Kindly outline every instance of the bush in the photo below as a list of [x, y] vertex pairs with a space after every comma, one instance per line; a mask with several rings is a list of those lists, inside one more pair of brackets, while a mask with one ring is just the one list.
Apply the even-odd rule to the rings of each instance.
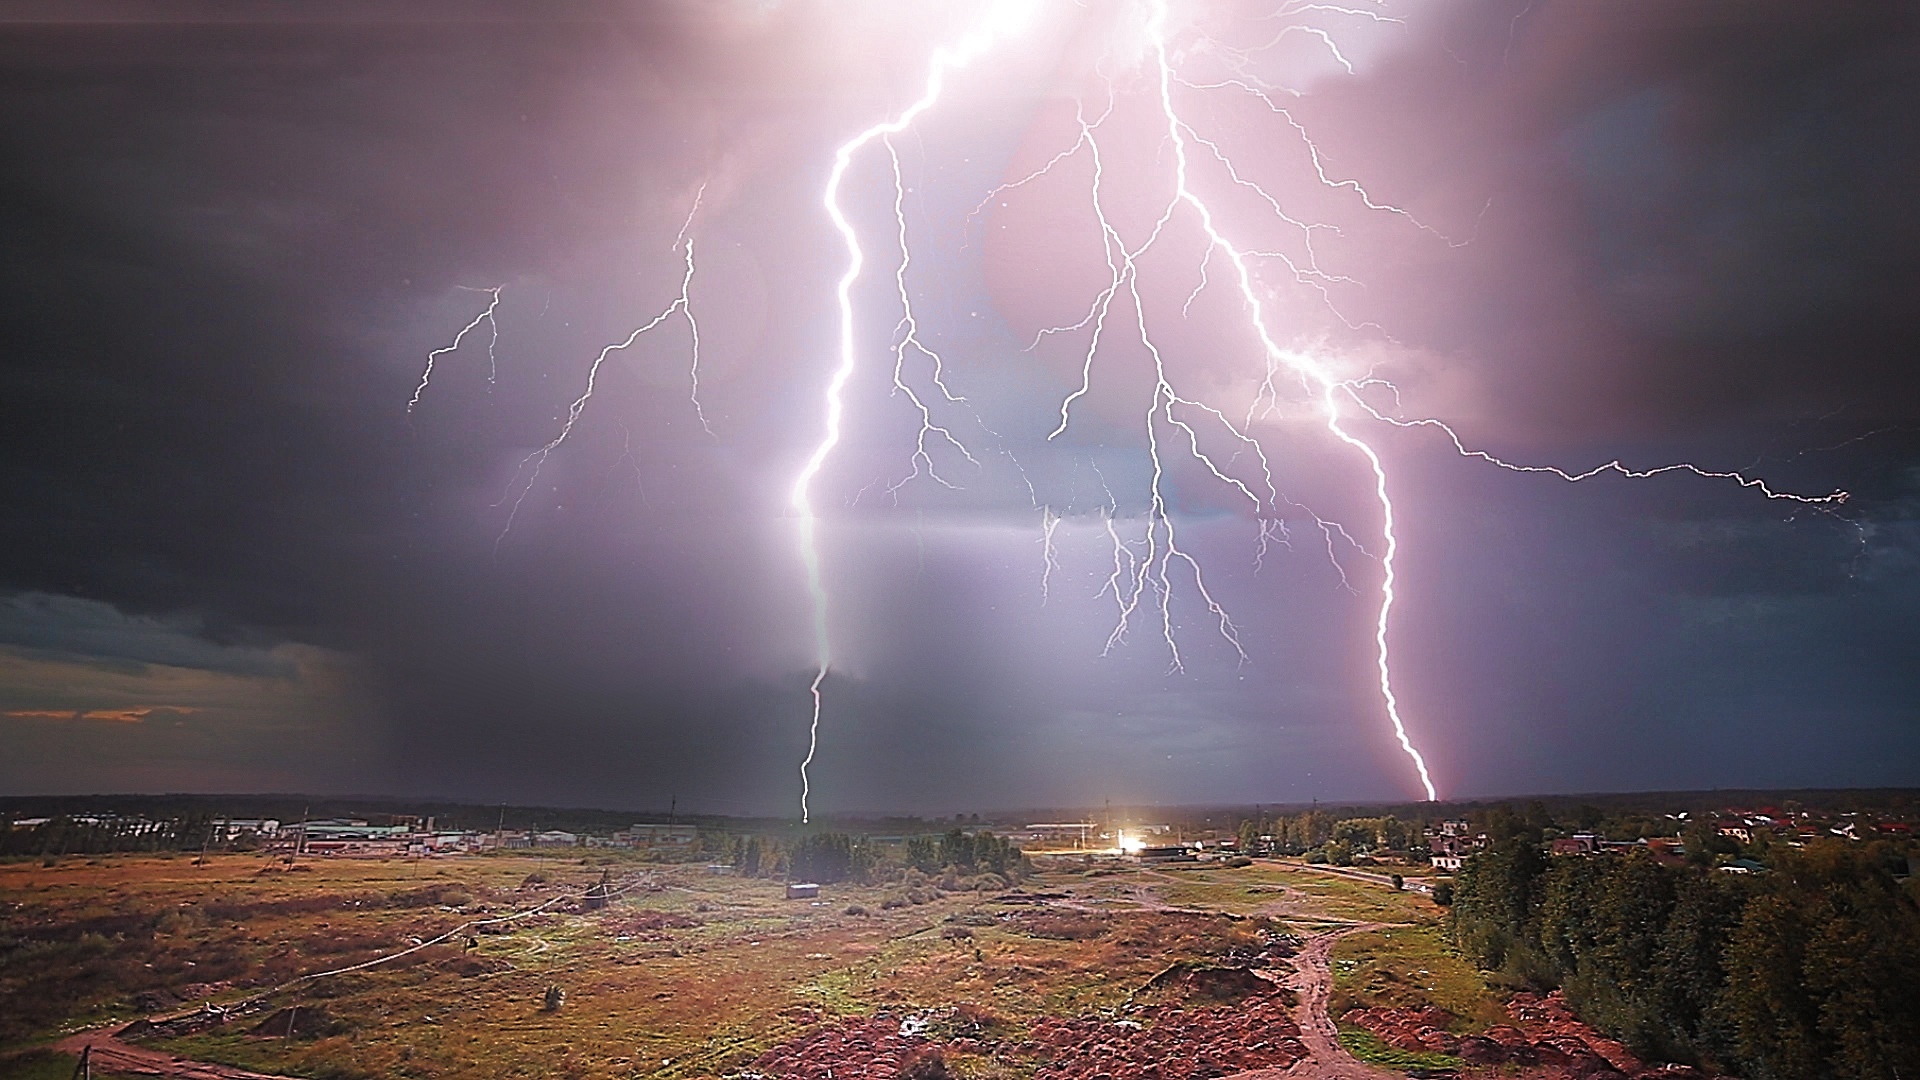
[[911, 1052], [903, 1061], [898, 1074], [900, 1080], [950, 1080], [954, 1075], [949, 1069], [939, 1048], [929, 1047]]
[[862, 905], [856, 903], [848, 906], [844, 912], [847, 915], [860, 917], [869, 916], [871, 913], [869, 909]]

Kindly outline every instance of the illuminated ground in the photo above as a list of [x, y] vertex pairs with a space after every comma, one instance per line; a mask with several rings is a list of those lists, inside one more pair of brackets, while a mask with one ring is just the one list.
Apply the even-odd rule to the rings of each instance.
[[[123, 858], [0, 866], [9, 950], [0, 979], [12, 1051], [94, 1024], [252, 999], [293, 977], [392, 955], [472, 920], [583, 893], [606, 872], [632, 889], [599, 911], [562, 899], [552, 911], [418, 949], [387, 963], [286, 988], [221, 1028], [140, 1045], [189, 1058], [302, 1077], [441, 1076], [715, 1077], [757, 1075], [771, 1049], [804, 1058], [817, 1040], [879, 1013], [875, 1030], [925, 1024], [928, 1039], [961, 1047], [948, 1061], [962, 1076], [1044, 1076], [1066, 1024], [1143, 1018], [1142, 1038], [1182, 1017], [1247, 1014], [1247, 1001], [1188, 1000], [1148, 985], [1172, 963], [1253, 964], [1280, 980], [1309, 975], [1278, 955], [1317, 941], [1323, 972], [1331, 951], [1333, 1015], [1353, 1006], [1442, 1004], [1472, 1031], [1500, 1015], [1488, 987], [1440, 946], [1438, 909], [1422, 896], [1283, 863], [1240, 868], [1118, 870], [1063, 861], [1011, 892], [990, 880], [947, 892], [934, 880], [826, 888], [820, 901], [786, 900], [780, 883], [711, 875], [700, 869], [560, 858], [482, 857], [428, 861], [314, 861], [289, 874], [263, 858], [231, 855], [197, 867], [190, 858]], [[322, 1020], [293, 1038], [249, 1033], [276, 1010], [296, 1005]], [[1284, 1009], [1294, 997], [1276, 989], [1260, 1008]], [[1306, 1031], [1310, 1070], [1327, 1050]], [[557, 1011], [543, 1007], [553, 985], [566, 995]], [[1292, 1029], [1278, 1020], [1268, 1027], [1279, 1047]]]

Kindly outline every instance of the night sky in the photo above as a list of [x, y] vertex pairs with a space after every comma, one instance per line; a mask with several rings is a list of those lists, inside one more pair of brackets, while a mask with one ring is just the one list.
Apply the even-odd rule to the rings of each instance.
[[[978, 8], [956, 2], [635, 2], [624, 4], [13, 4], [0, 38], [0, 792], [309, 791], [795, 815], [815, 653], [788, 489], [821, 434], [845, 253], [820, 200], [837, 145], [916, 98], [933, 48], [965, 31]], [[1787, 493], [1853, 495], [1837, 512], [1690, 475], [1566, 482], [1461, 458], [1440, 431], [1347, 419], [1383, 458], [1401, 541], [1391, 642], [1405, 719], [1444, 796], [1720, 787], [1920, 784], [1920, 18], [1896, 3], [1459, 2], [1330, 10], [1174, 0], [1169, 24], [1181, 115], [1304, 230], [1194, 145], [1193, 185], [1254, 250], [1270, 330], [1350, 377], [1391, 379], [1368, 402], [1401, 418], [1436, 417], [1505, 460], [1580, 470], [1609, 461], [1744, 471]], [[1381, 709], [1372, 644], [1382, 524], [1365, 461], [1321, 428], [1297, 383], [1248, 423], [1288, 501], [1259, 512], [1291, 539], [1260, 554], [1257, 511], [1158, 422], [1166, 511], [1237, 631], [1244, 663], [1177, 562], [1165, 636], [1151, 595], [1117, 644], [1110, 523], [1137, 556], [1150, 513], [1149, 359], [1126, 303], [1066, 431], [1049, 439], [1081, 377], [1088, 332], [1034, 336], [1081, 319], [1108, 279], [1085, 147], [1018, 188], [1104, 109], [1102, 198], [1116, 229], [1137, 245], [1167, 202], [1173, 164], [1137, 2], [1038, 3], [1031, 25], [952, 77], [940, 103], [897, 139], [918, 336], [943, 357], [952, 404], [909, 349], [902, 376], [977, 460], [934, 438], [915, 478], [917, 413], [893, 383], [900, 255], [887, 148], [869, 145], [848, 171], [842, 203], [867, 245], [846, 431], [815, 487], [834, 652], [813, 775], [815, 811], [1408, 798], [1420, 790]], [[1266, 369], [1227, 266], [1183, 211], [1138, 267], [1143, 316], [1178, 391], [1246, 422]], [[597, 355], [666, 309], [682, 285], [681, 233], [695, 202], [691, 302], [701, 339], [696, 413], [687, 324], [677, 313], [605, 363], [572, 431], [531, 480], [524, 459], [558, 435]], [[1205, 451], [1244, 484], [1260, 477], [1253, 453], [1189, 410]], [[408, 409], [426, 361], [488, 307], [500, 297]], [[1059, 515], [1049, 571], [1042, 515]]]

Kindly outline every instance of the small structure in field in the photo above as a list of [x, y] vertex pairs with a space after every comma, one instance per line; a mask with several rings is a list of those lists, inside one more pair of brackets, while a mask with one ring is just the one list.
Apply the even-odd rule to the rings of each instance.
[[818, 897], [820, 887], [817, 883], [803, 882], [789, 883], [786, 887], [786, 899], [813, 899]]

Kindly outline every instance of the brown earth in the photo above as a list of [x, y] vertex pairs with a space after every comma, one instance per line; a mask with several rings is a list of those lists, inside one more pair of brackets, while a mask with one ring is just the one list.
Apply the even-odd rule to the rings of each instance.
[[1546, 995], [1516, 993], [1507, 1006], [1513, 1025], [1496, 1025], [1477, 1035], [1455, 1035], [1448, 1030], [1454, 1018], [1442, 1009], [1380, 1008], [1351, 1010], [1341, 1017], [1342, 1023], [1372, 1032], [1392, 1047], [1412, 1051], [1430, 1051], [1457, 1055], [1472, 1065], [1491, 1070], [1519, 1068], [1524, 1076], [1553, 1080], [1706, 1080], [1710, 1075], [1686, 1066], [1647, 1064], [1619, 1042], [1601, 1035], [1574, 1015], [1559, 991]]
[[121, 1042], [118, 1037], [126, 1026], [93, 1030], [72, 1036], [54, 1045], [57, 1051], [78, 1055], [86, 1054], [93, 1068], [99, 1071], [145, 1077], [169, 1077], [178, 1080], [288, 1080], [282, 1077], [216, 1064], [188, 1060], [164, 1052]]

